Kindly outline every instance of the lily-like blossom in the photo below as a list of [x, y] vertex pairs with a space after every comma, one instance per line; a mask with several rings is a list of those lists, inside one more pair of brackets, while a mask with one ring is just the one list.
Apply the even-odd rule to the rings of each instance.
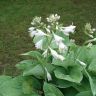
[[65, 27], [61, 27], [61, 30], [65, 35], [69, 35], [69, 33], [74, 33], [76, 26], [72, 25]]
[[55, 59], [58, 59], [62, 61], [65, 59], [62, 55], [60, 55], [54, 50], [49, 47], [50, 50], [52, 55]]
[[45, 57], [47, 57], [48, 49], [46, 49], [43, 53], [42, 55]]
[[41, 49], [42, 50], [43, 39], [42, 39], [36, 43], [35, 46], [37, 49]]
[[48, 35], [46, 34], [42, 31], [38, 29], [35, 31], [37, 31], [35, 35], [37, 36], [41, 36]]
[[86, 66], [86, 64], [78, 59], [75, 60], [78, 61], [81, 65]]
[[47, 18], [47, 22], [51, 22], [50, 23], [58, 21], [60, 18], [60, 16], [56, 14], [52, 14]]
[[45, 70], [47, 74], [47, 77], [48, 81], [52, 80], [51, 74], [49, 73], [46, 67], [45, 66]]
[[55, 41], [57, 45], [64, 40], [63, 38], [53, 33]]
[[34, 27], [30, 27], [29, 29], [30, 37], [36, 36], [35, 35], [37, 32]]
[[67, 50], [68, 49], [66, 45], [62, 42], [60, 42], [59, 45], [59, 49], [60, 53], [61, 53]]

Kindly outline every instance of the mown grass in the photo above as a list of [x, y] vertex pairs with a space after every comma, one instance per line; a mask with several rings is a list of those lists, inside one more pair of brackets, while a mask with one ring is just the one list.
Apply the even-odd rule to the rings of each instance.
[[74, 36], [75, 40], [76, 38], [77, 43], [81, 44], [85, 39], [85, 37], [83, 33], [83, 27], [85, 23], [89, 22], [94, 26], [92, 27], [96, 27], [96, 0], [0, 0], [0, 68], [1, 74], [11, 74], [16, 73], [14, 69], [14, 65], [19, 61], [23, 59], [23, 57], [19, 55], [19, 54], [32, 50], [34, 45], [33, 46], [32, 40], [29, 36], [27, 31], [30, 26], [30, 22], [31, 22], [33, 17], [36, 16], [40, 16], [45, 17], [52, 13], [56, 13], [60, 15], [61, 15], [61, 22], [62, 22], [66, 25], [70, 25], [73, 21], [75, 26], [76, 25], [78, 29], [77, 31], [78, 31]]

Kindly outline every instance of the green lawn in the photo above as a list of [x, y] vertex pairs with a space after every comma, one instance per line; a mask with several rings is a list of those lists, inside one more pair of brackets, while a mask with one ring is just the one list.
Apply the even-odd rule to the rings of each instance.
[[32, 40], [29, 36], [27, 31], [30, 26], [30, 22], [31, 22], [33, 17], [36, 16], [40, 16], [45, 17], [52, 13], [58, 13], [60, 16], [61, 14], [61, 21], [66, 25], [68, 25], [72, 23], [73, 22], [79, 29], [77, 33], [76, 33], [74, 37], [77, 41], [78, 43], [82, 43], [83, 42], [85, 37], [84, 38], [83, 31], [83, 27], [85, 23], [90, 22], [94, 28], [95, 26], [96, 28], [96, 0], [0, 0], [0, 72], [4, 74], [11, 74], [16, 73], [14, 69], [14, 64], [23, 59], [25, 57], [21, 57], [19, 54], [32, 50], [33, 47]]

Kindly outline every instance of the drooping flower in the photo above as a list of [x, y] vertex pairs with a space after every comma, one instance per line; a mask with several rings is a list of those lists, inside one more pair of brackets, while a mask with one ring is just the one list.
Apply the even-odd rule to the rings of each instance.
[[72, 25], [65, 27], [61, 27], [61, 30], [65, 35], [69, 35], [69, 33], [74, 33], [76, 26]]
[[47, 74], [47, 77], [48, 81], [52, 80], [51, 74], [49, 73], [46, 67], [45, 66], [45, 70]]
[[42, 55], [45, 57], [47, 57], [48, 51], [48, 49], [46, 49], [43, 53]]
[[62, 42], [60, 42], [59, 45], [59, 49], [60, 53], [64, 52], [68, 49], [66, 45]]
[[30, 27], [28, 33], [29, 31], [30, 37], [31, 37], [35, 36], [36, 32], [37, 32], [34, 27]]
[[56, 14], [52, 14], [47, 18], [47, 22], [51, 22], [50, 23], [58, 21], [60, 18], [60, 16]]
[[42, 39], [36, 43], [35, 46], [37, 49], [41, 49], [42, 50], [43, 39]]
[[86, 64], [78, 59], [76, 59], [81, 65], [86, 66]]
[[38, 29], [35, 31], [37, 31], [35, 35], [37, 36], [41, 36], [48, 35], [46, 34], [42, 31]]
[[55, 59], [58, 59], [62, 61], [65, 59], [62, 55], [60, 55], [54, 50], [49, 47], [50, 50], [52, 55]]
[[64, 40], [63, 38], [53, 33], [55, 41], [57, 45]]

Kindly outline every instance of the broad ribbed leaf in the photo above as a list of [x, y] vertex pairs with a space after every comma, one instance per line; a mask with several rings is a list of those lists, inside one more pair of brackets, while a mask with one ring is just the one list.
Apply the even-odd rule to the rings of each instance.
[[45, 96], [64, 96], [62, 92], [57, 88], [53, 85], [51, 84], [49, 84], [45, 82], [43, 88]]
[[67, 69], [67, 71], [63, 68], [62, 67], [60, 68], [61, 67], [58, 68], [54, 71], [55, 75], [58, 79], [66, 80], [72, 82], [80, 83], [81, 79], [82, 81], [83, 76], [81, 71], [78, 67], [74, 66], [75, 67], [71, 67]]
[[23, 76], [27, 76], [32, 75], [38, 78], [43, 78], [44, 76], [44, 68], [40, 65], [35, 65], [35, 63], [32, 67], [27, 69], [23, 71]]

